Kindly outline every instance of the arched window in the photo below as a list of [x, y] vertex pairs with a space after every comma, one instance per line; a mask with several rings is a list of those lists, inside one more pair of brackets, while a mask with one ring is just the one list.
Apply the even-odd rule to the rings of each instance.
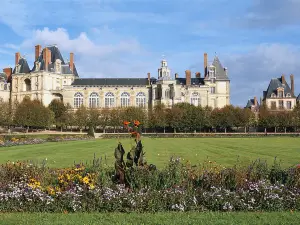
[[146, 105], [146, 97], [145, 93], [141, 92], [139, 92], [136, 96], [136, 106], [141, 107], [143, 107], [143, 109]]
[[80, 108], [81, 106], [82, 104], [83, 106], [83, 94], [79, 92], [77, 92], [76, 94], [75, 92], [74, 99], [74, 108]]
[[31, 91], [31, 80], [27, 78], [27, 79], [24, 80], [25, 87], [25, 91]]
[[90, 94], [89, 99], [89, 107], [92, 108], [98, 108], [99, 106], [99, 95], [96, 93], [94, 92]]
[[121, 95], [121, 107], [128, 107], [130, 104], [130, 94], [126, 92], [123, 92]]
[[166, 90], [165, 91], [165, 97], [166, 99], [170, 99], [170, 90], [168, 89]]
[[197, 106], [201, 105], [200, 104], [200, 98], [199, 93], [195, 92], [193, 92], [191, 98], [191, 104]]
[[115, 98], [113, 93], [112, 92], [108, 92], [107, 94], [106, 92], [105, 99], [105, 106], [106, 108], [110, 108], [114, 107], [115, 103]]

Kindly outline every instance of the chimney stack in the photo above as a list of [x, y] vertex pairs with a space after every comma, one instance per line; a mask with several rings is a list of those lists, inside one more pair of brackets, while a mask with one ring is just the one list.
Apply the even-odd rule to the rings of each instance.
[[73, 73], [74, 67], [74, 53], [70, 53], [70, 60], [69, 67], [70, 65], [70, 69]]
[[3, 69], [3, 73], [5, 73], [7, 77], [7, 82], [11, 82], [12, 68], [8, 67], [9, 68], [5, 68]]
[[15, 65], [18, 65], [20, 58], [20, 52], [16, 52], [18, 53], [15, 53]]
[[191, 85], [191, 71], [190, 70], [186, 70], [185, 72], [186, 76], [186, 85], [189, 86]]
[[36, 45], [35, 48], [35, 61], [37, 61], [40, 55], [42, 47], [40, 46], [42, 45]]
[[281, 77], [282, 83], [283, 85], [286, 81], [285, 80], [285, 75], [283, 73]]
[[148, 85], [152, 84], [150, 82], [151, 76], [149, 72], [147, 73], [148, 79]]
[[254, 106], [255, 106], [259, 105], [257, 103], [257, 99], [255, 95], [254, 100]]
[[175, 73], [175, 79], [179, 78], [178, 77], [178, 73]]
[[290, 76], [291, 86], [292, 97], [294, 94], [294, 76], [292, 73]]
[[206, 58], [208, 58], [207, 53], [204, 53], [204, 77], [208, 76], [207, 75], [208, 59]]
[[45, 65], [45, 66], [44, 70], [47, 71], [48, 71], [48, 66], [51, 62], [51, 51], [47, 48], [45, 48], [43, 52], [43, 57]]
[[196, 78], [201, 78], [201, 73], [200, 72], [196, 72], [195, 75]]

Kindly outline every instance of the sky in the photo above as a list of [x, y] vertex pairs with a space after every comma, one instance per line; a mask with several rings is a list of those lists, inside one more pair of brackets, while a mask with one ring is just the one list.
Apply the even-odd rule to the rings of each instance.
[[194, 75], [198, 71], [203, 74], [203, 53], [208, 52], [209, 63], [217, 54], [223, 66], [228, 68], [231, 92], [231, 103], [240, 106], [245, 106], [247, 100], [256, 96], [260, 99], [263, 91], [267, 89], [270, 79], [279, 77], [284, 73], [288, 82], [292, 73], [295, 77], [295, 94], [300, 93], [300, 16], [298, 12], [300, 8], [300, 0], [147, 0], [8, 0], [1, 0], [0, 15], [0, 67], [14, 66], [14, 52], [20, 52], [27, 60], [32, 68], [34, 57], [34, 46], [39, 44], [43, 46], [56, 44], [61, 51], [65, 60], [69, 59], [69, 53], [73, 52], [78, 72], [81, 78], [126, 77], [140, 77], [146, 78], [149, 71], [153, 77], [157, 77], [157, 70], [163, 57], [167, 60], [173, 76], [177, 72], [181, 78], [185, 76], [184, 71], [190, 69]]

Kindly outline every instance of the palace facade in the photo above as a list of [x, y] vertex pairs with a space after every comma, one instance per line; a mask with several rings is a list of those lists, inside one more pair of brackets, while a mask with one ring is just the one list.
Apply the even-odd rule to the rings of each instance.
[[208, 56], [204, 52], [204, 74], [202, 78], [200, 71], [193, 76], [190, 70], [185, 70], [185, 75], [181, 77], [177, 73], [173, 76], [166, 60], [163, 59], [159, 68], [157, 78], [153, 77], [148, 73], [146, 78], [81, 78], [77, 71], [74, 60], [74, 54], [70, 53], [70, 59], [66, 62], [57, 46], [48, 46], [44, 48], [38, 44], [35, 48], [35, 56], [34, 65], [30, 68], [27, 61], [19, 52], [15, 54], [15, 68], [5, 68], [0, 75], [0, 97], [4, 100], [18, 101], [22, 101], [25, 96], [42, 101], [44, 105], [48, 106], [53, 99], [60, 99], [69, 104], [75, 109], [83, 105], [90, 108], [108, 108], [133, 106], [149, 108], [159, 103], [163, 103], [169, 107], [176, 103], [187, 102], [196, 105], [215, 107], [223, 107], [230, 104], [230, 81], [228, 75], [227, 68], [223, 67], [216, 55], [210, 65], [208, 62]]

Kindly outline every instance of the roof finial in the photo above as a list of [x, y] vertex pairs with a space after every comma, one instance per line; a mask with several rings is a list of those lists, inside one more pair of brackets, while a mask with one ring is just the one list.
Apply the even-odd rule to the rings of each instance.
[[215, 57], [217, 57], [217, 52], [215, 52]]

